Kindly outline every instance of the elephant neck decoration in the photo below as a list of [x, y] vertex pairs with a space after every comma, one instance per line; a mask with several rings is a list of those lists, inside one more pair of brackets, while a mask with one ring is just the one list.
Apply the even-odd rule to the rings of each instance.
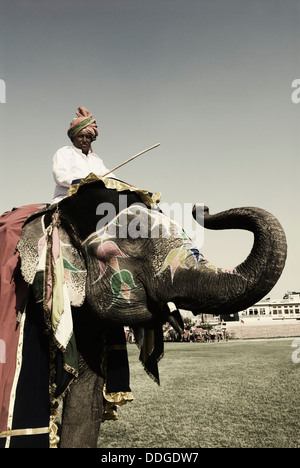
[[[56, 403], [59, 398], [65, 397], [60, 443], [61, 447], [96, 447], [103, 407], [102, 387], [105, 400], [110, 406], [132, 400], [129, 384], [128, 365], [123, 332], [123, 326], [130, 326], [135, 332], [136, 340], [141, 347], [140, 358], [147, 372], [159, 383], [157, 364], [163, 353], [162, 325], [168, 320], [179, 332], [183, 325], [178, 309], [190, 310], [196, 315], [203, 313], [219, 315], [238, 312], [252, 305], [266, 295], [278, 281], [285, 264], [287, 248], [284, 231], [275, 217], [260, 208], [240, 208], [213, 215], [206, 210], [202, 218], [198, 220], [197, 209], [193, 213], [194, 217], [208, 229], [245, 229], [254, 233], [254, 245], [248, 258], [231, 272], [213, 266], [205, 259], [178, 224], [164, 215], [156, 204], [160, 198], [118, 182], [91, 179], [80, 185], [74, 193], [57, 204], [43, 209], [26, 220], [18, 245], [22, 274], [29, 288], [29, 298], [26, 313], [37, 330], [45, 329], [49, 335], [41, 340], [39, 351], [44, 353], [48, 343], [48, 358], [50, 369], [51, 401]], [[115, 382], [121, 374], [118, 390]]]

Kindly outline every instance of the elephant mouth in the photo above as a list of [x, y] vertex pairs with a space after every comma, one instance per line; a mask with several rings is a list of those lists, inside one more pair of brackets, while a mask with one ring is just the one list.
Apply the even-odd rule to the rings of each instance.
[[[143, 282], [138, 278], [134, 277], [133, 273], [127, 269], [121, 268], [115, 270], [109, 267], [109, 271], [100, 279], [87, 281], [86, 290], [87, 294], [86, 297], [87, 301], [93, 310], [97, 311], [100, 319], [113, 324], [128, 326], [138, 324], [152, 322], [155, 311], [147, 300], [147, 294]], [[99, 294], [99, 285], [100, 281], [102, 284], [101, 294]]]

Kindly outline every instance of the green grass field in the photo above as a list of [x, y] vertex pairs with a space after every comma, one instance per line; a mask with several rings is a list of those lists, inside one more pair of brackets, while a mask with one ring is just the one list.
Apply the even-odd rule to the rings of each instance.
[[300, 421], [299, 408], [300, 364], [292, 363], [292, 339], [280, 340], [252, 341], [237, 341], [206, 344], [178, 343], [165, 343], [165, 355], [159, 365], [160, 370], [161, 386], [157, 385], [148, 377], [138, 359], [138, 348], [134, 345], [128, 345], [131, 373], [131, 387], [136, 400], [119, 409], [119, 420], [115, 422], [106, 422], [102, 425], [98, 445], [102, 448], [286, 448], [300, 448]]

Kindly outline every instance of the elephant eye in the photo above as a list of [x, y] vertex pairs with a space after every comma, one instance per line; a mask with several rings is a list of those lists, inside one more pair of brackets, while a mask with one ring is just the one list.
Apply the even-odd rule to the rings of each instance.
[[125, 239], [119, 240], [119, 246], [122, 251], [126, 253], [128, 257], [144, 257], [146, 248], [147, 240], [148, 239], [144, 239], [140, 238], [136, 239], [128, 237], [129, 238]]

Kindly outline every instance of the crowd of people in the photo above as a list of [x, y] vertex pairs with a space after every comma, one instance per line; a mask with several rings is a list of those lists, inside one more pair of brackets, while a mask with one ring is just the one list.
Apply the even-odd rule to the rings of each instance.
[[166, 325], [164, 328], [164, 341], [169, 342], [191, 342], [195, 343], [200, 342], [207, 342], [205, 343], [224, 341], [228, 341], [230, 337], [228, 330], [225, 328], [205, 328], [193, 326], [189, 328], [185, 328], [183, 334], [179, 335], [171, 326]]
[[[205, 329], [200, 327], [194, 326], [185, 328], [183, 334], [180, 334], [174, 330], [174, 329], [171, 325], [167, 324], [163, 328], [163, 334], [165, 342], [181, 342], [204, 343], [209, 343], [214, 342], [227, 341], [231, 338], [230, 334], [226, 328], [210, 328]], [[134, 343], [135, 339], [133, 331], [129, 328], [130, 329], [126, 329], [126, 337], [127, 343]]]

